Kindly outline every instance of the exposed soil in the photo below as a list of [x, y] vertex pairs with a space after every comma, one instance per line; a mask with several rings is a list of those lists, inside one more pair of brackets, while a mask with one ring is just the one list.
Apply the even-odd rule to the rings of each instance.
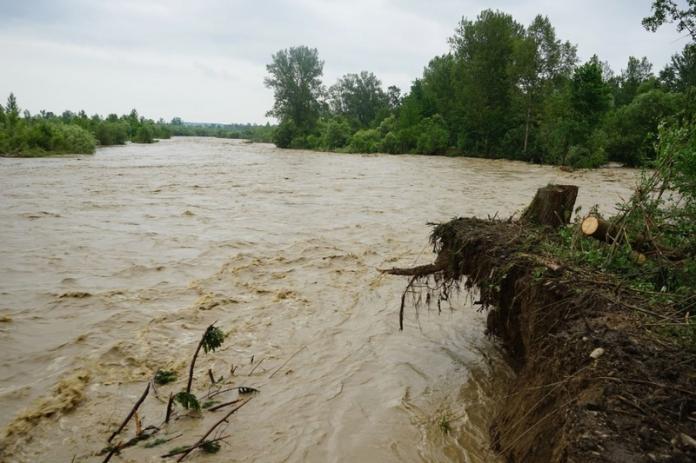
[[466, 288], [478, 288], [481, 306], [489, 308], [488, 331], [502, 339], [517, 374], [510, 386], [508, 398], [497, 411], [491, 430], [493, 447], [511, 462], [696, 462], [696, 377], [694, 356], [651, 328], [650, 323], [664, 320], [659, 307], [650, 307], [644, 295], [627, 290], [609, 276], [587, 268], [565, 265], [540, 251], [543, 232], [518, 223], [462, 218], [435, 227], [432, 239], [440, 267], [419, 278], [433, 278], [437, 284], [435, 296], [446, 295], [463, 281]]

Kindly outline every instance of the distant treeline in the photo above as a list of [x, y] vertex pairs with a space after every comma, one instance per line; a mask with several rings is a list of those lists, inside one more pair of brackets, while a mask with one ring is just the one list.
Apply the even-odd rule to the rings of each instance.
[[279, 147], [361, 152], [452, 154], [514, 159], [540, 163], [593, 167], [612, 161], [641, 166], [654, 159], [659, 124], [664, 121], [680, 122], [692, 118], [696, 109], [696, 45], [690, 43], [657, 75], [646, 58], [629, 57], [625, 68], [617, 74], [596, 56], [579, 65], [575, 45], [558, 39], [554, 28], [547, 17], [539, 15], [526, 27], [501, 11], [484, 10], [474, 20], [462, 19], [449, 41], [450, 53], [433, 58], [405, 96], [394, 86], [384, 90], [379, 79], [371, 71], [345, 75], [327, 90], [322, 83], [323, 65], [316, 49], [301, 46], [279, 51], [272, 58], [265, 84], [274, 90], [275, 103], [269, 114], [281, 121], [273, 139]]
[[19, 156], [42, 156], [56, 154], [93, 154], [97, 146], [122, 145], [129, 141], [135, 143], [152, 143], [160, 139], [169, 139], [172, 135], [217, 137], [226, 138], [247, 138], [256, 141], [270, 141], [273, 127], [269, 125], [234, 124], [230, 125], [209, 124], [193, 125], [182, 122], [180, 118], [174, 118], [170, 124], [161, 119], [157, 122], [140, 116], [134, 108], [128, 115], [109, 114], [105, 119], [98, 115], [88, 116], [83, 110], [78, 113], [66, 111], [59, 115], [45, 111], [33, 115], [27, 110], [21, 111], [14, 94], [10, 93], [5, 106], [0, 105], [0, 155]]
[[225, 138], [236, 139], [245, 139], [260, 142], [271, 142], [275, 127], [268, 124], [263, 125], [253, 124], [219, 124], [183, 122], [180, 118], [174, 118], [168, 126], [172, 136], [195, 136]]

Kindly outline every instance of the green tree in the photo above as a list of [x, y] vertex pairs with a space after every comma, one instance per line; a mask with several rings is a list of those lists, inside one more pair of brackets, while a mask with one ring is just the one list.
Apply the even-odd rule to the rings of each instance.
[[5, 114], [6, 122], [8, 126], [11, 130], [15, 128], [19, 120], [20, 113], [20, 109], [17, 103], [16, 96], [11, 92], [8, 97], [5, 109]]
[[330, 87], [328, 92], [330, 109], [334, 114], [342, 116], [353, 122], [356, 127], [363, 128], [369, 127], [378, 115], [389, 107], [389, 98], [382, 88], [382, 82], [371, 72], [363, 71], [358, 74], [347, 74], [338, 79], [337, 83]]
[[304, 46], [300, 46], [281, 50], [273, 55], [271, 64], [267, 65], [267, 71], [269, 75], [265, 78], [264, 82], [267, 87], [273, 89], [275, 101], [272, 109], [266, 114], [278, 118], [281, 122], [291, 120], [300, 132], [305, 134], [311, 131], [315, 126], [320, 113], [321, 104], [319, 100], [323, 92], [321, 77], [323, 73], [323, 62], [319, 58], [317, 49]]
[[[555, 164], [569, 164], [586, 166], [601, 164], [605, 154], [596, 152], [604, 149], [598, 142], [602, 139], [596, 132], [611, 105], [611, 89], [603, 77], [602, 64], [595, 55], [589, 61], [576, 69], [572, 78], [563, 89], [555, 93], [547, 101], [542, 130], [543, 141], [546, 151], [543, 161]], [[585, 162], [582, 158], [590, 155], [593, 159], [592, 163]]]
[[630, 103], [636, 96], [641, 86], [647, 81], [653, 78], [652, 65], [645, 56], [640, 60], [630, 55], [626, 69], [622, 70], [621, 74], [618, 79], [618, 88], [615, 97], [615, 102], [617, 106], [622, 106]]
[[536, 133], [543, 108], [544, 100], [562, 79], [567, 79], [571, 74], [577, 62], [577, 48], [569, 42], [563, 42], [557, 38], [555, 30], [547, 16], [537, 15], [525, 32], [523, 39], [518, 41], [514, 58], [512, 62], [513, 72], [518, 78], [517, 84], [521, 91], [524, 109], [524, 135], [522, 145], [522, 152], [526, 153], [529, 147], [530, 135]]
[[696, 40], [696, 0], [686, 0], [687, 8], [683, 9], [673, 0], [654, 0], [652, 7], [652, 15], [643, 19], [642, 24], [648, 30], [654, 32], [665, 23], [676, 23], [677, 32], [687, 31], [691, 36], [692, 40]]
[[665, 86], [672, 91], [683, 92], [687, 91], [690, 87], [696, 87], [696, 44], [688, 44], [680, 54], [676, 54], [672, 56], [671, 61], [660, 74], [660, 79]]
[[510, 64], [513, 59], [517, 42], [524, 36], [524, 28], [509, 15], [498, 11], [484, 10], [478, 15], [476, 22], [463, 18], [449, 41], [457, 61], [457, 90], [455, 94], [456, 103], [461, 113], [460, 124], [460, 143], [466, 150], [486, 154], [496, 153], [501, 147], [501, 141], [513, 123], [512, 94], [516, 80], [511, 71]]
[[621, 107], [608, 116], [605, 126], [605, 131], [607, 135], [607, 143], [606, 150], [610, 160], [616, 161], [632, 166], [640, 165], [656, 158], [655, 145], [657, 141], [659, 125], [664, 119], [676, 113], [683, 104], [683, 98], [681, 94], [655, 89], [636, 96], [630, 104]]

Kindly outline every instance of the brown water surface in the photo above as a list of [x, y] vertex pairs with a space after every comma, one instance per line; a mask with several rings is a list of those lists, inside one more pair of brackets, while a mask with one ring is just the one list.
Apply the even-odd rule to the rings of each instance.
[[[504, 398], [501, 391], [508, 373], [496, 344], [483, 334], [485, 315], [476, 312], [463, 295], [442, 311], [408, 309], [405, 331], [398, 331], [397, 312], [404, 279], [380, 276], [376, 268], [427, 262], [431, 259], [426, 222], [443, 221], [458, 215], [509, 215], [526, 205], [537, 188], [551, 182], [581, 184], [579, 204], [610, 209], [620, 196], [628, 196], [636, 173], [620, 168], [567, 174], [554, 168], [505, 161], [419, 156], [349, 155], [279, 150], [270, 145], [216, 139], [178, 138], [154, 144], [99, 149], [95, 156], [36, 159], [0, 159], [0, 425], [7, 433], [0, 445], [0, 461], [37, 462], [102, 461], [93, 455], [130, 409], [156, 368], [176, 368], [182, 380], [157, 391], [162, 398], [181, 388], [187, 363], [202, 331], [214, 320], [229, 334], [221, 351], [200, 358], [196, 386], [200, 396], [209, 388], [208, 367], [227, 382], [260, 388], [253, 400], [230, 419], [222, 451], [204, 461], [316, 462], [335, 461], [497, 461], [488, 449], [489, 414]], [[197, 419], [182, 417], [161, 431], [161, 436], [185, 435], [153, 449], [133, 447], [111, 461], [156, 462], [166, 450], [195, 441], [225, 410]], [[161, 424], [165, 407], [151, 395], [140, 414], [144, 424]]]

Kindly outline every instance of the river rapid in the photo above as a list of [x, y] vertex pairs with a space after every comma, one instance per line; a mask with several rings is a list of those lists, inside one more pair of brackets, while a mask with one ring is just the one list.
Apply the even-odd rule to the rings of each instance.
[[[407, 305], [404, 332], [398, 330], [398, 310], [405, 279], [380, 275], [378, 268], [431, 262], [427, 222], [445, 221], [456, 216], [508, 216], [526, 206], [536, 189], [550, 182], [580, 184], [579, 205], [611, 211], [615, 202], [630, 195], [636, 171], [614, 168], [566, 174], [553, 167], [494, 160], [418, 156], [354, 155], [279, 150], [271, 145], [205, 138], [176, 138], [153, 144], [98, 149], [94, 156], [29, 159], [0, 159], [0, 423], [0, 462], [103, 461], [95, 456], [141, 394], [149, 378], [159, 367], [178, 371], [178, 383], [156, 388], [162, 402], [185, 383], [188, 362], [206, 326], [215, 321], [228, 335], [221, 349], [199, 357], [194, 389], [200, 396], [210, 389], [209, 368], [227, 384], [255, 387], [261, 390], [223, 426], [226, 439], [217, 455], [188, 457], [209, 462], [444, 461], [486, 462], [498, 461], [489, 449], [488, 429], [492, 412], [508, 400], [502, 393], [510, 374], [497, 343], [484, 335], [485, 315], [476, 311], [465, 294], [441, 309]], [[131, 447], [110, 461], [154, 462], [173, 447], [194, 443], [229, 407], [197, 419], [180, 415], [156, 437], [182, 436], [155, 448]], [[144, 426], [162, 424], [166, 406], [151, 393], [139, 414]], [[122, 439], [134, 436], [131, 424]]]

